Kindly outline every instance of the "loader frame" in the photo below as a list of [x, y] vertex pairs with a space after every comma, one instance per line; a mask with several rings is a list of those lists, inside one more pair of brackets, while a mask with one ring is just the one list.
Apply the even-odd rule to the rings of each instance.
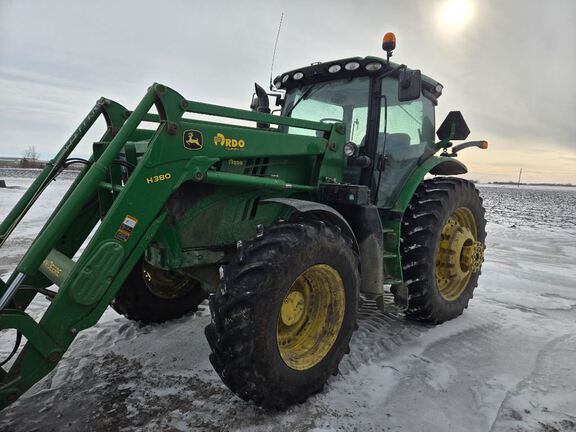
[[[165, 203], [185, 181], [230, 187], [259, 188], [277, 191], [279, 197], [317, 191], [321, 183], [339, 182], [344, 164], [344, 125], [319, 123], [189, 101], [162, 84], [153, 84], [133, 112], [115, 102], [101, 98], [55, 157], [46, 166], [0, 226], [0, 247], [46, 187], [56, 176], [71, 153], [99, 117], [104, 116], [107, 128], [86, 168], [79, 174], [7, 281], [0, 281], [0, 330], [15, 329], [28, 341], [9, 370], [0, 369], [0, 409], [13, 402], [30, 387], [53, 369], [79, 332], [95, 324], [116, 295], [128, 275], [167, 218]], [[279, 178], [218, 171], [212, 168], [218, 161], [231, 158], [231, 151], [238, 158], [305, 155], [318, 157], [314, 174], [306, 184], [291, 184]], [[307, 137], [280, 133], [276, 131], [184, 118], [187, 113], [316, 130], [323, 137]], [[148, 141], [146, 150], [126, 181], [122, 181], [122, 165], [117, 163], [128, 142]], [[38, 323], [25, 310], [37, 294], [53, 283], [60, 287]], [[217, 135], [234, 136], [240, 132], [242, 143], [221, 141]], [[146, 131], [140, 127], [143, 121], [159, 124], [155, 131]], [[77, 253], [98, 223], [98, 227], [81, 253]], [[154, 105], [158, 114], [148, 113]]]

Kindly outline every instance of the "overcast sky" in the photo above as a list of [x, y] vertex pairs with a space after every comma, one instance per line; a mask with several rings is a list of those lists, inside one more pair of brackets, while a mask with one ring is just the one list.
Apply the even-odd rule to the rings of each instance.
[[285, 12], [274, 74], [315, 62], [354, 56], [381, 55], [381, 36], [388, 31], [395, 31], [398, 41], [393, 60], [417, 68], [445, 85], [437, 112], [437, 127], [449, 110], [461, 109], [472, 132], [470, 139], [486, 139], [491, 143], [488, 151], [473, 149], [463, 152], [461, 159], [470, 166], [470, 177], [482, 180], [507, 180], [517, 178], [519, 168], [524, 167], [524, 181], [576, 182], [576, 24], [576, 0], [500, 0], [306, 1], [162, 1], [0, 0], [0, 156], [21, 156], [24, 149], [33, 144], [45, 159], [56, 152], [101, 95], [133, 108], [153, 81], [167, 84], [189, 99], [248, 109], [254, 80], [266, 85], [280, 13]]

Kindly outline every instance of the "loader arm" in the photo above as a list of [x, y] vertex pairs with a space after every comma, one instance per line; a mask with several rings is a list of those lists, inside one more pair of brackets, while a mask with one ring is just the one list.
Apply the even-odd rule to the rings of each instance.
[[[344, 135], [342, 125], [318, 123], [188, 101], [174, 91], [160, 84], [153, 84], [132, 113], [107, 99], [101, 99], [57, 155], [40, 174], [0, 227], [0, 245], [4, 242], [101, 113], [107, 119], [108, 129], [97, 146], [89, 164], [74, 182], [7, 281], [0, 283], [0, 330], [15, 329], [28, 340], [9, 370], [0, 369], [0, 408], [7, 406], [54, 368], [78, 333], [96, 323], [119, 290], [128, 275], [167, 218], [166, 201], [186, 182], [200, 183], [239, 188], [276, 190], [281, 197], [299, 192], [314, 192], [322, 182], [341, 181], [344, 153]], [[259, 158], [278, 155], [293, 156], [301, 155], [315, 158], [315, 171], [305, 183], [291, 183], [281, 178], [220, 171], [218, 167], [222, 160]], [[322, 137], [291, 135], [274, 130], [235, 126], [185, 118], [186, 112], [316, 130]], [[53, 282], [59, 289], [38, 323], [25, 310], [39, 290]], [[146, 141], [144, 152], [127, 179], [122, 179], [118, 158], [128, 152], [127, 142]], [[72, 258], [100, 220], [99, 226], [76, 261]], [[150, 133], [138, 127], [143, 121], [158, 123], [157, 129]], [[148, 113], [154, 105], [159, 115]]]

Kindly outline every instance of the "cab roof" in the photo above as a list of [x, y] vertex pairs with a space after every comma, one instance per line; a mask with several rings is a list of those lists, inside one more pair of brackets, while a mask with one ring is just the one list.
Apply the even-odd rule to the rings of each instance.
[[[397, 78], [401, 69], [405, 68], [411, 70], [406, 66], [391, 62], [388, 63], [385, 59], [378, 57], [369, 56], [365, 57], [353, 57], [325, 62], [312, 63], [311, 65], [295, 69], [282, 74], [276, 77], [273, 82], [275, 87], [280, 90], [288, 90], [312, 83], [333, 80], [363, 76], [374, 76], [385, 75]], [[425, 95], [435, 100], [442, 94], [443, 86], [437, 81], [423, 74], [422, 75], [422, 90]]]

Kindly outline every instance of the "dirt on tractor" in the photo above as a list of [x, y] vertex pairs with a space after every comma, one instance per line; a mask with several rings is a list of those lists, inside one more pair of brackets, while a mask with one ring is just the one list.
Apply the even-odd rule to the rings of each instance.
[[[213, 370], [229, 390], [243, 400], [269, 410], [285, 410], [320, 392], [341, 371], [345, 355], [356, 356], [350, 343], [355, 332], [360, 330], [364, 304], [371, 304], [386, 315], [389, 302], [406, 319], [437, 326], [461, 315], [468, 307], [480, 278], [486, 245], [486, 220], [482, 197], [473, 183], [458, 176], [469, 170], [457, 157], [462, 150], [488, 148], [487, 140], [465, 141], [471, 133], [460, 111], [451, 111], [437, 129], [435, 113], [444, 85], [416, 69], [389, 61], [396, 44], [395, 34], [387, 33], [381, 42], [386, 57], [352, 57], [300, 67], [271, 79], [269, 91], [256, 83], [249, 111], [190, 100], [163, 84], [153, 83], [132, 110], [110, 99], [101, 97], [62, 147], [15, 203], [0, 226], [0, 247], [5, 246], [47, 187], [71, 166], [83, 166], [68, 188], [55, 203], [44, 225], [6, 280], [0, 280], [0, 330], [15, 331], [14, 346], [0, 368], [0, 409], [10, 405], [64, 361], [69, 348], [111, 308], [141, 326], [160, 324], [187, 316], [207, 301], [211, 317], [204, 330]], [[72, 157], [73, 151], [101, 116], [108, 127], [88, 158]], [[27, 311], [37, 297], [49, 299], [40, 317]], [[135, 374], [142, 359], [129, 363]], [[123, 371], [121, 352], [113, 359]], [[236, 119], [253, 126], [235, 126]]]

